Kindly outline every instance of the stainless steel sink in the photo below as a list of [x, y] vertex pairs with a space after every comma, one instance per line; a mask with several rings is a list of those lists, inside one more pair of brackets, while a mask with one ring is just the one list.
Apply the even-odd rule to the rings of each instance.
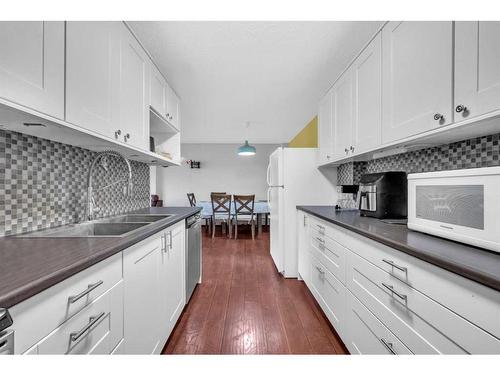
[[145, 226], [150, 225], [160, 220], [174, 216], [176, 215], [152, 215], [126, 214], [83, 223], [67, 225], [63, 226], [24, 234], [16, 237], [46, 237], [50, 238], [61, 237], [122, 237], [131, 233]]
[[99, 220], [99, 222], [116, 223], [151, 223], [167, 218], [174, 216], [175, 215], [151, 215], [143, 214], [145, 215], [137, 214], [126, 214], [118, 216], [107, 218]]

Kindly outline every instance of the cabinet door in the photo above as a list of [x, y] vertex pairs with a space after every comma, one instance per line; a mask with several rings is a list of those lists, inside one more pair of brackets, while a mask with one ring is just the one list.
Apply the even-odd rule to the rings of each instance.
[[[500, 22], [471, 22], [456, 22], [455, 31], [455, 120], [459, 121], [464, 118], [476, 116], [500, 109]], [[461, 110], [460, 106], [465, 106], [467, 110]]]
[[354, 105], [353, 134], [353, 141], [354, 153], [360, 153], [381, 145], [382, 107], [382, 38], [380, 32], [353, 63]]
[[162, 259], [160, 269], [160, 297], [159, 295], [160, 306], [159, 310], [161, 313], [159, 329], [161, 333], [161, 342], [165, 343], [168, 338], [180, 315], [185, 304], [185, 283], [184, 256], [185, 252], [184, 243], [184, 226], [177, 226], [166, 233], [165, 247], [162, 252]]
[[114, 137], [115, 131], [122, 129], [120, 122], [120, 58], [121, 22], [105, 22], [101, 21], [91, 22], [67, 22], [66, 33], [66, 121], [106, 136]]
[[179, 100], [177, 96], [170, 86], [167, 86], [167, 100], [166, 109], [167, 113], [166, 114], [167, 120], [179, 130], [178, 123], [179, 125]]
[[297, 229], [298, 263], [298, 271], [301, 278], [309, 285], [309, 222], [309, 218], [307, 214], [301, 211], [298, 211], [297, 218]]
[[149, 135], [149, 74], [150, 70], [148, 57], [138, 42], [126, 27], [122, 24], [121, 62], [120, 93], [120, 128], [122, 128], [122, 140], [126, 143], [128, 143], [143, 149], [148, 149], [147, 144], [147, 139]]
[[353, 147], [352, 138], [353, 103], [353, 72], [351, 67], [338, 79], [333, 88], [332, 110], [332, 114], [334, 146], [334, 151], [335, 159], [337, 159], [348, 156], [352, 153], [351, 147]]
[[167, 89], [167, 85], [165, 80], [163, 76], [159, 71], [155, 65], [151, 63], [150, 90], [150, 104], [154, 109], [156, 111], [164, 117], [166, 117], [166, 105], [167, 101], [166, 99]]
[[318, 139], [319, 153], [318, 160], [319, 164], [327, 163], [327, 162], [331, 161], [333, 155], [332, 152], [332, 140], [333, 142], [332, 133], [332, 91], [330, 90], [320, 102], [318, 112]]
[[158, 291], [159, 285], [159, 265], [161, 261], [160, 256], [160, 240], [157, 236], [156, 238], [143, 244], [131, 248], [124, 251], [124, 284], [125, 288], [124, 299], [124, 324], [125, 352], [128, 354], [150, 354], [156, 351], [159, 344], [159, 334], [158, 329], [159, 315], [158, 311], [159, 299], [159, 295]]
[[0, 97], [55, 117], [62, 119], [64, 115], [64, 22], [37, 22], [1, 21], [0, 26]]
[[453, 27], [452, 22], [433, 22], [389, 22], [382, 31], [383, 69], [382, 75], [383, 117], [382, 142], [386, 143], [398, 140], [443, 126], [452, 123], [452, 87]]

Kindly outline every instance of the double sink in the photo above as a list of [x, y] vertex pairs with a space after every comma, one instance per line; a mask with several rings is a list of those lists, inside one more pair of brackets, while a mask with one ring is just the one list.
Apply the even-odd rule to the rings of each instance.
[[18, 237], [31, 237], [29, 238], [44, 237], [52, 238], [61, 237], [123, 237], [130, 234], [135, 231], [159, 221], [165, 219], [173, 217], [174, 215], [142, 214], [125, 214], [117, 216], [76, 224], [72, 224], [29, 233], [17, 236]]

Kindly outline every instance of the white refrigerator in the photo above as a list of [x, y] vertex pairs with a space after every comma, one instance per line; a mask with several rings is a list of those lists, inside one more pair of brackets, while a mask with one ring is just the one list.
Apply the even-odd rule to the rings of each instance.
[[270, 155], [267, 173], [267, 181], [268, 185], [267, 198], [270, 208], [270, 249], [271, 255], [278, 271], [288, 278], [298, 277], [298, 262], [296, 216], [297, 212], [296, 205], [334, 205], [337, 200], [336, 183], [336, 168], [327, 168], [321, 170], [317, 168], [317, 148], [289, 148], [279, 147]]

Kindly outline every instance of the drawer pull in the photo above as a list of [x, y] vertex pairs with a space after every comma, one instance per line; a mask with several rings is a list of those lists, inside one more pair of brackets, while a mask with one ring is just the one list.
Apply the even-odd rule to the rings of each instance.
[[95, 316], [89, 318], [89, 321], [80, 331], [71, 333], [70, 336], [71, 341], [76, 341], [81, 337], [100, 321], [103, 316], [104, 318], [105, 312], [101, 312], [99, 315]]
[[381, 260], [392, 267], [396, 268], [406, 273], [407, 272], [407, 268], [402, 266], [400, 266], [393, 262], [392, 260], [383, 259]]
[[320, 274], [324, 274], [325, 272], [321, 267], [317, 266], [316, 267], [316, 268]]
[[325, 244], [325, 240], [319, 237], [316, 237], [317, 241], [323, 244]]
[[380, 340], [381, 342], [384, 346], [391, 354], [395, 355], [397, 354], [393, 348], [393, 344], [389, 342], [388, 343], [385, 339], [381, 338]]
[[383, 286], [391, 292], [391, 293], [396, 295], [397, 296], [401, 299], [405, 301], [407, 300], [407, 296], [396, 291], [392, 285], [387, 285], [389, 284], [382, 283]]
[[98, 287], [104, 283], [102, 282], [104, 281], [100, 280], [99, 281], [93, 284], [89, 284], [87, 289], [78, 294], [79, 295], [71, 296], [69, 298], [69, 302], [70, 304], [75, 302], [82, 298], [91, 292]]
[[[315, 225], [318, 227], [320, 234], [324, 234], [325, 230], [325, 227], [321, 225], [317, 224]], [[321, 233], [322, 232], [324, 233]]]

